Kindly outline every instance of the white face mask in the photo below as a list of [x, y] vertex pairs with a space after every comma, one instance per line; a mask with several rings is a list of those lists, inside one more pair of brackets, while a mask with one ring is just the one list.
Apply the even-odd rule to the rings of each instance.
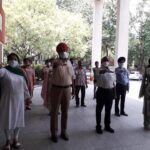
[[50, 66], [52, 65], [50, 61], [47, 65]]
[[59, 57], [63, 59], [67, 59], [68, 57], [68, 53], [66, 52], [60, 52], [59, 55]]
[[109, 62], [107, 61], [105, 62], [103, 62], [103, 66], [106, 67], [110, 66], [109, 65]]
[[18, 61], [14, 60], [10, 60], [8, 63], [12, 68], [13, 66], [13, 68], [18, 66]]

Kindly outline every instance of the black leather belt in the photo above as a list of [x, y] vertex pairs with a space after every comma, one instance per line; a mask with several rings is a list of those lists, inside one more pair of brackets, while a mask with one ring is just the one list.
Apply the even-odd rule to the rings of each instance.
[[72, 86], [73, 85], [67, 85], [63, 86], [59, 85], [54, 85], [54, 84], [51, 86], [58, 88], [68, 88]]

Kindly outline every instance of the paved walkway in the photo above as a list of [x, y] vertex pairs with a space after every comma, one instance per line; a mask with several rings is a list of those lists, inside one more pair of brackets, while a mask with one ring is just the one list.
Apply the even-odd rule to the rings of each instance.
[[[137, 100], [129, 98], [130, 94], [127, 98], [126, 107], [126, 111], [129, 115], [129, 117], [114, 117], [114, 109], [112, 109], [112, 126], [115, 130], [115, 134], [111, 134], [106, 132], [104, 132], [102, 136], [95, 133], [95, 102], [92, 98], [92, 86], [91, 84], [87, 90], [86, 100], [87, 108], [80, 108], [82, 107], [76, 108], [75, 105], [75, 101], [71, 99], [70, 103], [69, 116], [68, 131], [70, 138], [69, 142], [64, 141], [60, 139], [56, 144], [51, 142], [50, 140], [49, 123], [50, 121], [47, 110], [42, 106], [42, 101], [40, 97], [40, 93], [41, 87], [36, 87], [35, 94], [33, 101], [32, 111], [26, 111], [26, 127], [22, 130], [20, 135], [20, 139], [23, 145], [22, 150], [150, 150], [150, 131], [144, 131], [142, 125], [143, 127], [142, 105], [142, 101]], [[3, 132], [0, 132], [0, 145], [4, 145], [4, 137]]]

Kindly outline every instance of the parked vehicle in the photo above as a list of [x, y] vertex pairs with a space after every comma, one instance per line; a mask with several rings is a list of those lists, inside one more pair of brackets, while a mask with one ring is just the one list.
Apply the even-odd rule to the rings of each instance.
[[131, 71], [129, 75], [129, 79], [132, 80], [142, 80], [142, 73], [141, 75], [139, 71]]

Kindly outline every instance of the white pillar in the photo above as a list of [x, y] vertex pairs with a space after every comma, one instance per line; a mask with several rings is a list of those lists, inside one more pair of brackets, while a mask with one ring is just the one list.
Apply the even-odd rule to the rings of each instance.
[[0, 43], [0, 64], [3, 63], [3, 45], [4, 44]]
[[126, 66], [127, 68], [128, 52], [128, 43], [129, 37], [128, 39], [129, 35], [129, 1], [131, 0], [118, 0], [117, 3], [117, 23], [116, 40], [116, 49], [115, 62], [115, 66], [117, 66], [117, 59], [122, 56], [126, 58], [125, 68]]
[[92, 47], [92, 68], [94, 65], [95, 61], [99, 61], [100, 63], [101, 55], [102, 39], [102, 25], [103, 9], [103, 0], [94, 0], [95, 5], [94, 9], [93, 24], [93, 32]]

